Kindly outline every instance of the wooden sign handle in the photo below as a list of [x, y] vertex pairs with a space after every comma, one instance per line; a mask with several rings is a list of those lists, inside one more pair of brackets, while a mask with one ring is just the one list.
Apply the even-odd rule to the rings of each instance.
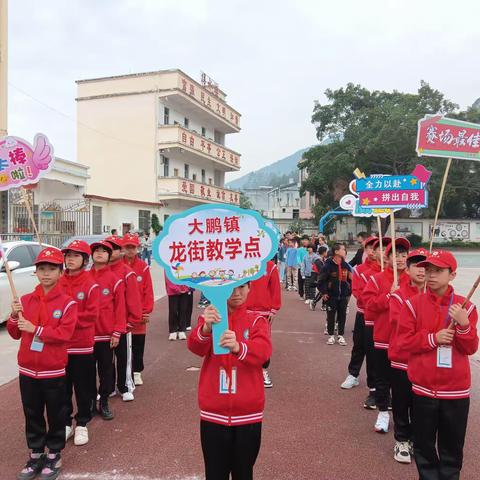
[[381, 270], [383, 273], [384, 269], [384, 259], [383, 242], [381, 225], [381, 221], [380, 216], [377, 216], [377, 222], [379, 239], [380, 257]]
[[390, 214], [391, 221], [390, 225], [391, 229], [391, 233], [392, 241], [391, 239], [392, 251], [392, 264], [394, 276], [394, 284], [395, 290], [398, 286], [398, 273], [396, 259], [396, 246], [395, 241], [396, 237], [395, 226], [395, 219], [393, 210]]

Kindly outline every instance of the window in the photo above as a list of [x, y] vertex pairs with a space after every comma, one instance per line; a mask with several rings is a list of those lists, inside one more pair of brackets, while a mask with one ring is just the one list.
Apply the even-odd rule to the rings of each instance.
[[18, 246], [9, 251], [8, 258], [9, 261], [15, 261], [20, 263], [19, 268], [23, 268], [32, 266], [33, 260], [27, 245], [22, 246]]
[[164, 124], [167, 125], [169, 124], [169, 108], [165, 107], [164, 108]]
[[192, 180], [195, 181], [197, 180], [197, 174], [192, 174]]
[[150, 231], [151, 221], [151, 212], [146, 210], [139, 210], [138, 213], [138, 226], [141, 231], [149, 233], [148, 232]]
[[189, 127], [189, 119], [185, 117], [184, 120], [184, 127], [188, 129]]
[[189, 179], [189, 166], [188, 164], [184, 164], [184, 178]]
[[169, 177], [169, 158], [165, 157], [163, 157], [163, 176], [165, 177]]
[[97, 235], [102, 234], [102, 207], [98, 206], [93, 206], [92, 209], [92, 234]]
[[179, 172], [178, 168], [174, 168], [174, 177], [178, 177], [179, 176]]
[[41, 251], [44, 248], [38, 244], [36, 245], [31, 245], [29, 246], [31, 250], [33, 253], [33, 258], [35, 259]]
[[204, 127], [202, 127], [202, 136], [205, 137], [206, 137], [206, 128]]
[[202, 169], [201, 172], [201, 181], [202, 183], [206, 183], [206, 173], [205, 169]]

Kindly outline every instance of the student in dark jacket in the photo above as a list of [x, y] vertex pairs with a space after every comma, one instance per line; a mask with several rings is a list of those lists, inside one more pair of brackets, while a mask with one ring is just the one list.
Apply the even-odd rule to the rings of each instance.
[[335, 321], [338, 325], [338, 336], [337, 341], [340, 345], [345, 346], [346, 342], [344, 338], [344, 333], [347, 309], [351, 294], [351, 283], [352, 277], [351, 268], [345, 260], [347, 253], [344, 243], [335, 243], [332, 249], [333, 257], [327, 259], [323, 268], [320, 274], [319, 289], [327, 305], [327, 325], [329, 338], [326, 344], [331, 345], [335, 344], [335, 337], [334, 335]]
[[360, 246], [352, 260], [349, 263], [351, 267], [354, 267], [362, 264], [364, 260], [364, 254], [365, 252], [364, 247], [364, 243], [368, 237], [368, 234], [365, 232], [360, 232], [357, 236], [357, 241]]

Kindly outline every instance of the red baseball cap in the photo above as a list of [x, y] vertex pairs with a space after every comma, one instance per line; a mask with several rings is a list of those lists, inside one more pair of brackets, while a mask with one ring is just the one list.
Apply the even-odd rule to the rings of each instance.
[[34, 262], [35, 265], [42, 263], [48, 263], [56, 265], [63, 265], [64, 261], [64, 257], [61, 250], [57, 248], [53, 247], [48, 247], [40, 251]]
[[102, 247], [106, 249], [107, 249], [111, 254], [113, 250], [111, 244], [105, 241], [98, 241], [98, 242], [91, 243], [90, 248], [92, 255], [94, 250], [97, 247]]
[[410, 252], [407, 257], [407, 259], [410, 259], [416, 257], [424, 257], [424, 261], [429, 255], [429, 251], [423, 248], [419, 248], [411, 251]]
[[364, 247], [375, 244], [375, 243], [378, 239], [378, 237], [374, 236], [369, 236], [364, 242]]
[[123, 245], [124, 247], [129, 246], [139, 247], [140, 245], [139, 237], [137, 235], [131, 234], [126, 234], [123, 238]]
[[90, 247], [87, 242], [80, 240], [73, 240], [68, 246], [63, 249], [62, 248], [62, 253], [66, 254], [69, 251], [73, 251], [79, 253], [83, 253], [88, 255], [92, 254], [91, 253]]
[[104, 241], [109, 243], [120, 248], [123, 248], [123, 241], [121, 237], [116, 235], [112, 235], [105, 238]]
[[444, 250], [436, 250], [429, 254], [425, 261], [420, 262], [417, 266], [425, 267], [429, 265], [433, 265], [442, 268], [449, 268], [453, 272], [455, 272], [457, 268], [457, 262], [454, 256], [451, 252]]
[[[391, 238], [389, 237], [382, 237], [382, 241], [383, 249], [391, 243]], [[373, 246], [375, 248], [377, 248], [380, 244], [380, 239], [378, 238], [374, 241]]]
[[[406, 238], [402, 237], [399, 237], [395, 239], [395, 246], [397, 247], [401, 246], [408, 250], [409, 250], [411, 246], [410, 242]], [[385, 250], [385, 254], [388, 255], [392, 249], [392, 242], [391, 240]]]

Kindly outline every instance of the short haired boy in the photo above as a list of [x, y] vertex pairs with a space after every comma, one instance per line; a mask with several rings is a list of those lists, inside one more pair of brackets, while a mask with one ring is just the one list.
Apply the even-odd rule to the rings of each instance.
[[[86, 267], [90, 258], [90, 246], [82, 240], [74, 240], [62, 251], [66, 268], [59, 282], [63, 291], [77, 302], [78, 314], [78, 319], [75, 330], [67, 350], [68, 355], [67, 376], [67, 396], [66, 400], [67, 412], [66, 441], [74, 434], [74, 444], [80, 446], [89, 442], [87, 423], [91, 420], [92, 408], [95, 404], [96, 386], [96, 376], [94, 352], [94, 346], [95, 326], [99, 316], [100, 294], [99, 287]], [[72, 397], [74, 391], [78, 411], [75, 416], [76, 426], [75, 430], [72, 429], [73, 421], [73, 406]]]
[[201, 440], [206, 472], [206, 480], [227, 479], [231, 473], [233, 478], [244, 479], [253, 479], [253, 468], [260, 448], [262, 423], [265, 398], [262, 371], [262, 365], [271, 355], [272, 350], [267, 319], [263, 316], [256, 313], [247, 313], [246, 302], [249, 291], [249, 283], [235, 288], [227, 302], [229, 319], [229, 330], [225, 331], [219, 344], [231, 351], [226, 355], [217, 355], [213, 354], [212, 335], [212, 325], [219, 321], [218, 311], [212, 306], [207, 307], [188, 339], [188, 347], [194, 353], [204, 358], [199, 381], [198, 399], [201, 412]]
[[[55, 480], [59, 475], [62, 464], [60, 452], [65, 448], [66, 409], [65, 368], [67, 364], [67, 349], [77, 321], [77, 303], [65, 294], [58, 283], [62, 272], [64, 258], [62, 252], [58, 249], [50, 247], [42, 250], [34, 262], [39, 283], [33, 292], [23, 296], [12, 303], [12, 312], [7, 325], [8, 332], [13, 339], [21, 340], [18, 355], [20, 393], [25, 417], [25, 429], [28, 448], [32, 451], [30, 458], [17, 478], [21, 480], [28, 480], [36, 477], [42, 480]], [[49, 451], [48, 455], [44, 454], [45, 446]]]
[[[388, 353], [390, 334], [389, 303], [390, 296], [397, 288], [402, 286], [410, 280], [405, 270], [410, 243], [406, 238], [400, 237], [395, 239], [396, 257], [393, 256], [392, 241], [386, 248], [387, 264], [384, 271], [370, 276], [362, 296], [365, 307], [365, 317], [374, 323], [373, 333], [375, 366], [375, 394], [376, 406], [379, 411], [374, 429], [379, 433], [388, 433], [390, 417], [388, 410], [390, 406], [390, 385], [391, 368]], [[398, 285], [394, 285], [394, 263], [395, 261], [398, 274]]]
[[141, 299], [142, 311], [142, 319], [141, 323], [134, 326], [132, 330], [132, 365], [135, 385], [143, 385], [142, 373], [144, 369], [144, 354], [147, 325], [150, 320], [150, 314], [152, 313], [154, 305], [154, 297], [152, 281], [149, 265], [145, 261], [140, 259], [137, 254], [140, 246], [140, 242], [137, 235], [126, 234], [123, 239], [123, 243], [125, 252], [124, 261], [135, 273]]
[[408, 364], [408, 352], [399, 342], [397, 333], [402, 308], [406, 301], [422, 292], [425, 284], [425, 268], [418, 265], [428, 257], [428, 252], [423, 249], [417, 249], [410, 252], [407, 258], [407, 267], [406, 271], [410, 279], [390, 296], [389, 304], [390, 310], [390, 327], [391, 331], [388, 352], [388, 356], [391, 366], [391, 387], [395, 445], [394, 450], [394, 459], [400, 463], [411, 463], [412, 440], [411, 429], [412, 407], [412, 386], [407, 374]]
[[428, 256], [427, 260], [417, 265], [425, 267], [427, 291], [407, 300], [401, 311], [398, 329], [399, 343], [409, 352], [408, 369], [408, 377], [412, 383], [413, 397], [413, 431], [414, 453], [420, 479], [459, 479], [463, 462], [463, 449], [468, 419], [471, 379], [469, 356], [477, 351], [479, 343], [477, 332], [477, 310], [471, 302], [465, 302], [465, 298], [456, 294], [450, 283], [455, 279], [457, 266], [456, 258], [449, 251], [437, 250]]

